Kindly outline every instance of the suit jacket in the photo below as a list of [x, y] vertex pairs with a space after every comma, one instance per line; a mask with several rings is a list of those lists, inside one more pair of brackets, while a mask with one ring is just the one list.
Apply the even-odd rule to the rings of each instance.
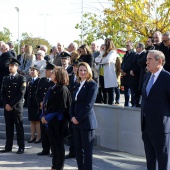
[[53, 64], [55, 64], [57, 66], [62, 66], [61, 59], [61, 57], [58, 52], [54, 57]]
[[[141, 114], [141, 127], [142, 131], [144, 130], [144, 126], [148, 133], [170, 133], [170, 73], [166, 71], [163, 69], [160, 73], [157, 79], [153, 85], [150, 91], [148, 96], [147, 97], [146, 91], [146, 87], [150, 77], [151, 73], [147, 73], [145, 76], [143, 87], [142, 95]], [[145, 115], [145, 120], [144, 118]]]
[[121, 63], [121, 68], [126, 74], [126, 76], [123, 76], [123, 84], [128, 86], [132, 86], [134, 83], [134, 76], [132, 76], [131, 77], [130, 72], [133, 68], [133, 64], [135, 60], [136, 56], [136, 53], [133, 51], [132, 50], [129, 54], [127, 51], [123, 58], [122, 65]]
[[18, 74], [16, 74], [15, 78], [11, 80], [10, 77], [11, 76], [5, 76], [2, 83], [1, 94], [3, 106], [5, 107], [6, 104], [8, 104], [17, 111], [20, 112], [24, 111], [23, 110], [23, 102], [24, 96], [26, 89], [26, 79], [25, 77]]
[[75, 103], [75, 97], [80, 85], [81, 84], [78, 84], [75, 91], [73, 95], [71, 108], [70, 109], [70, 115], [72, 120], [72, 117], [75, 117], [79, 123], [78, 125], [73, 124], [73, 128], [88, 129], [96, 129], [97, 127], [97, 123], [95, 113], [93, 109], [93, 106], [95, 102], [97, 95], [98, 92], [97, 83], [96, 83], [92, 80], [91, 80], [88, 82], [86, 81], [83, 86], [79, 92], [77, 96], [77, 100]]
[[9, 74], [9, 68], [8, 64], [9, 62], [9, 58], [13, 58], [13, 56], [9, 50], [8, 52], [2, 53], [2, 55], [0, 57], [0, 83], [1, 83], [4, 76], [8, 76]]
[[39, 105], [42, 101], [43, 102], [44, 97], [49, 87], [53, 86], [54, 84], [55, 83], [51, 81], [47, 81], [49, 80], [45, 77], [41, 78], [38, 84], [38, 87], [36, 93], [36, 98]]
[[35, 83], [32, 83], [32, 79], [31, 78], [28, 80], [27, 87], [27, 94], [28, 92], [27, 99], [27, 106], [30, 107], [38, 107], [39, 105], [38, 101], [37, 103], [35, 92], [36, 93], [38, 86], [38, 85], [40, 78], [38, 78], [33, 82]]
[[74, 81], [74, 78], [75, 76], [73, 72], [72, 74], [69, 78], [69, 86], [68, 87], [70, 91], [72, 97], [73, 95], [73, 94], [76, 88], [76, 85], [79, 83], [76, 81]]
[[94, 56], [93, 58], [92, 54], [84, 54], [86, 55], [81, 55], [79, 59], [83, 61], [84, 62], [88, 63], [90, 67], [93, 67], [94, 60]]
[[17, 54], [15, 50], [13, 49], [9, 51], [11, 52], [11, 53], [16, 60], [17, 58]]

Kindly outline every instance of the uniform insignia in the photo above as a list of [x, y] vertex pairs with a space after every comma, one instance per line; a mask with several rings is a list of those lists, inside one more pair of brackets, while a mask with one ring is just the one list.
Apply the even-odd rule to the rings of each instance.
[[12, 58], [10, 58], [10, 61], [12, 61]]
[[24, 81], [23, 86], [26, 87], [26, 82], [25, 83]]

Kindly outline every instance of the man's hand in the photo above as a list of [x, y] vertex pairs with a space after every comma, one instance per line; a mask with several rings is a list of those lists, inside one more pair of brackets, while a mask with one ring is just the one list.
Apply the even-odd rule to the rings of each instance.
[[132, 76], [136, 76], [135, 75], [133, 71], [132, 69], [130, 72], [131, 77]]
[[7, 104], [6, 103], [5, 108], [7, 111], [12, 111], [13, 110], [9, 104]]
[[72, 117], [71, 121], [75, 124], [79, 124], [79, 123], [76, 119], [75, 117]]

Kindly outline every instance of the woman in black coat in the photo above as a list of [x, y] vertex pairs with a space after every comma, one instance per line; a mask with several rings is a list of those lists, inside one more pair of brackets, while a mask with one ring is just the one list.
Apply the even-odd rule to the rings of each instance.
[[43, 115], [41, 119], [42, 123], [49, 128], [49, 132], [52, 149], [53, 156], [52, 161], [52, 166], [51, 170], [63, 170], [64, 164], [65, 149], [64, 148], [64, 137], [67, 136], [68, 130], [69, 110], [69, 109], [71, 102], [71, 96], [67, 86], [69, 82], [69, 79], [67, 71], [61, 67], [56, 67], [53, 71], [51, 79], [55, 84], [55, 85], [48, 89], [43, 102], [43, 107], [42, 109]]
[[73, 123], [73, 133], [75, 146], [75, 150], [76, 158], [79, 170], [92, 170], [92, 159], [93, 145], [95, 133], [95, 129], [97, 128], [97, 123], [95, 113], [93, 109], [93, 106], [95, 102], [97, 95], [98, 90], [97, 85], [97, 83], [93, 80], [92, 79], [92, 72], [90, 67], [87, 63], [83, 62], [81, 62], [78, 67], [77, 78], [79, 83], [77, 86], [73, 95], [71, 108], [70, 110], [71, 120]]

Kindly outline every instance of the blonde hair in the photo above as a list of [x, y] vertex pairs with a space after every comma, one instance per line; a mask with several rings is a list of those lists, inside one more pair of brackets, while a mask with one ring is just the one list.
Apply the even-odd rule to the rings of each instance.
[[24, 48], [25, 52], [23, 55], [25, 59], [32, 60], [34, 57], [33, 47], [30, 45], [25, 45], [25, 50]]
[[79, 54], [75, 49], [71, 54], [71, 58], [69, 59], [72, 61], [70, 61], [72, 65], [73, 63], [72, 64], [73, 60], [77, 59], [81, 56]]
[[77, 81], [80, 82], [81, 80], [81, 78], [79, 76], [79, 70], [80, 66], [85, 66], [87, 70], [87, 72], [88, 78], [87, 76], [86, 81], [88, 81], [92, 80], [92, 71], [88, 63], [84, 62], [80, 62], [78, 66], [77, 75]]

